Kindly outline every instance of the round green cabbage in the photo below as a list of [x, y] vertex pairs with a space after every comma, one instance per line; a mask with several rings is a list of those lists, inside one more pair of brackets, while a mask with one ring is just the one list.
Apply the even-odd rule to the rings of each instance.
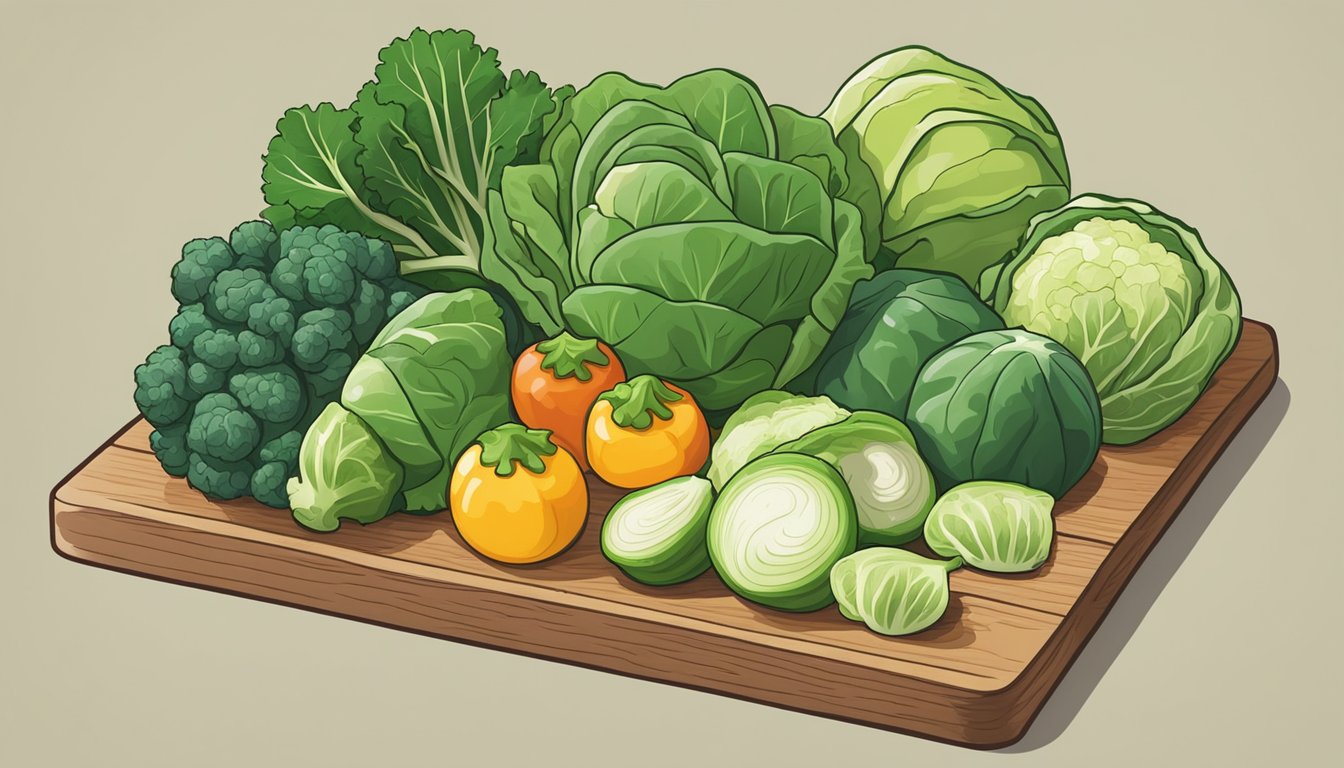
[[1097, 395], [1084, 367], [1068, 350], [1046, 337], [1020, 329], [982, 332], [956, 342], [929, 360], [920, 373], [911, 397], [906, 422], [943, 490], [971, 480], [999, 480], [1041, 489], [1059, 498], [1087, 472], [1098, 453], [1101, 440], [1101, 413]]
[[1132, 444], [1155, 434], [1185, 413], [1203, 391], [1214, 372], [1233, 350], [1241, 331], [1240, 299], [1228, 275], [1207, 251], [1195, 230], [1141, 202], [1089, 195], [1035, 219], [1018, 254], [1000, 268], [986, 273], [983, 287], [1007, 322], [1052, 337], [1079, 357], [1093, 379], [1101, 400], [1105, 443]]
[[881, 238], [885, 252], [873, 263], [880, 268], [890, 265], [950, 271], [975, 286], [982, 270], [1010, 256], [1033, 216], [1062, 204], [1069, 198], [1069, 170], [1056, 125], [1038, 102], [1004, 87], [984, 73], [952, 61], [929, 49], [909, 46], [882, 55], [860, 69], [839, 90], [822, 115], [836, 130], [838, 143], [846, 156], [869, 167], [876, 179]]

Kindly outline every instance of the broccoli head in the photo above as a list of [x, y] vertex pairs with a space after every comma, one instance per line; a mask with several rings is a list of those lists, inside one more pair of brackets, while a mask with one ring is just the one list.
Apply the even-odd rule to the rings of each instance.
[[149, 443], [166, 472], [181, 477], [211, 498], [228, 499], [249, 495], [270, 506], [286, 506], [285, 484], [295, 472], [299, 445], [312, 420], [339, 392], [355, 361], [390, 318], [425, 294], [425, 289], [398, 277], [397, 261], [390, 245], [333, 227], [294, 227], [279, 233], [265, 220], [240, 223], [226, 238], [212, 237], [188, 241], [171, 273], [171, 289], [180, 306], [168, 325], [171, 344], [156, 348], [135, 371], [135, 403], [155, 430]]

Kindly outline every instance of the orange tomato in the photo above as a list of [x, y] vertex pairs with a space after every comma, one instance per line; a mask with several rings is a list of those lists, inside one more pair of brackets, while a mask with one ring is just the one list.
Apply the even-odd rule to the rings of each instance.
[[675, 477], [694, 474], [705, 464], [709, 454], [710, 438], [707, 421], [693, 398], [687, 390], [644, 374], [617, 386], [599, 398], [589, 413], [585, 446], [589, 462], [594, 472], [609, 484], [630, 489], [648, 487]]
[[540, 562], [560, 554], [578, 538], [586, 522], [589, 500], [584, 476], [576, 461], [564, 448], [554, 445], [545, 430], [530, 430], [516, 424], [508, 424], [486, 433], [460, 456], [450, 480], [449, 505], [455, 526], [466, 543], [482, 555], [501, 562], [519, 564]]
[[537, 343], [523, 352], [514, 365], [511, 384], [512, 402], [520, 420], [530, 428], [551, 430], [553, 441], [572, 455], [584, 470], [588, 469], [584, 448], [584, 431], [588, 413], [597, 397], [626, 379], [624, 368], [612, 349], [604, 343], [590, 339], [580, 339], [563, 332], [554, 338]]

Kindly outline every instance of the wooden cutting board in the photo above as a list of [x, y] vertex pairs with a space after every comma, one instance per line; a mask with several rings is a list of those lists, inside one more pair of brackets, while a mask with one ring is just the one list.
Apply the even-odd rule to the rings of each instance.
[[1231, 439], [1272, 387], [1278, 368], [1276, 341], [1271, 327], [1247, 320], [1240, 343], [1194, 408], [1175, 424], [1139, 446], [1104, 448], [1091, 471], [1056, 507], [1057, 544], [1049, 562], [1034, 574], [1007, 578], [961, 569], [951, 574], [952, 600], [944, 618], [930, 630], [907, 638], [885, 638], [843, 618], [834, 607], [799, 616], [758, 607], [734, 597], [712, 572], [684, 585], [651, 589], [628, 580], [602, 557], [598, 543], [600, 524], [618, 492], [593, 481], [593, 509], [581, 541], [557, 560], [531, 567], [506, 566], [481, 559], [464, 546], [447, 516], [397, 515], [366, 527], [348, 523], [336, 533], [316, 534], [300, 529], [286, 513], [248, 502], [213, 503], [162, 471], [146, 445], [150, 427], [137, 419], [102, 446], [52, 491], [51, 502], [53, 547], [75, 561], [490, 647], [660, 681], [985, 749], [1018, 740], [1151, 548]]

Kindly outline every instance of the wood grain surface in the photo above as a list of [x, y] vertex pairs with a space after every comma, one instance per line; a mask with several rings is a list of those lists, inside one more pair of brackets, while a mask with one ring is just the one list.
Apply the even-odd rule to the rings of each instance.
[[149, 425], [134, 420], [59, 484], [51, 496], [53, 547], [69, 559], [156, 578], [246, 596], [456, 640], [666, 682], [975, 747], [998, 747], [1019, 739], [1149, 550], [1274, 382], [1279, 362], [1272, 328], [1246, 320], [1241, 341], [1196, 405], [1174, 425], [1136, 447], [1105, 447], [1089, 473], [1056, 507], [1057, 538], [1050, 560], [1034, 574], [1007, 577], [962, 569], [951, 574], [951, 605], [939, 624], [913, 637], [888, 639], [842, 618], [834, 607], [804, 615], [775, 612], [735, 598], [712, 572], [682, 586], [651, 588], [630, 581], [600, 555], [597, 532], [618, 491], [591, 480], [592, 512], [580, 541], [560, 558], [532, 567], [505, 566], [477, 557], [459, 539], [448, 516], [396, 515], [365, 528], [348, 522], [338, 533], [318, 534], [299, 529], [286, 513], [247, 501], [214, 503], [163, 472], [148, 449]]

